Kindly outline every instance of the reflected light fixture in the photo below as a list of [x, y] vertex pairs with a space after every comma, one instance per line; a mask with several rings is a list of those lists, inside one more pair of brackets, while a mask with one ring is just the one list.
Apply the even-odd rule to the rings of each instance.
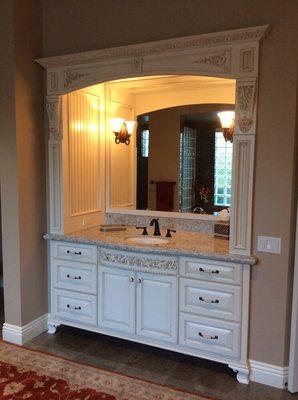
[[221, 124], [225, 141], [228, 141], [233, 142], [233, 137], [235, 126], [235, 112], [233, 111], [224, 111], [222, 112], [218, 112], [217, 115], [219, 117]]
[[130, 143], [130, 137], [133, 133], [136, 127], [136, 121], [129, 121], [122, 118], [113, 118], [112, 117], [111, 122], [112, 129], [115, 135], [115, 144], [124, 143], [127, 145], [131, 144]]

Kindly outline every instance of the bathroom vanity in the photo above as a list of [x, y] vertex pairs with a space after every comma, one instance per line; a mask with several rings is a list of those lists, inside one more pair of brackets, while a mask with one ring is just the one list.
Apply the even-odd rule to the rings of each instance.
[[104, 233], [95, 228], [66, 235], [46, 235], [50, 249], [50, 280], [51, 308], [49, 324], [49, 332], [54, 333], [58, 325], [62, 324], [101, 333], [228, 364], [233, 370], [237, 371], [237, 379], [243, 383], [248, 383], [247, 350], [249, 282], [250, 267], [256, 262], [254, 257], [237, 256], [228, 254], [228, 242], [203, 233], [187, 232], [177, 232], [174, 237], [162, 241], [162, 244], [142, 244], [142, 235], [137, 236], [133, 227], [124, 232]]
[[[49, 290], [50, 294], [49, 331], [54, 333], [59, 324], [68, 325], [228, 364], [235, 371], [240, 382], [249, 383], [248, 353], [248, 333], [250, 269], [256, 260], [252, 255], [252, 209], [254, 160], [257, 112], [257, 93], [259, 46], [268, 26], [241, 29], [53, 57], [37, 60], [46, 70], [46, 106], [48, 117], [48, 233], [45, 237], [49, 245]], [[135, 226], [148, 226], [148, 219], [158, 217], [163, 228], [178, 230], [173, 238], [153, 243], [136, 236]], [[213, 213], [230, 206], [229, 240], [213, 238], [213, 228], [216, 218]], [[210, 114], [215, 118], [219, 110], [234, 110], [234, 119], [228, 128], [222, 125], [218, 133]], [[130, 225], [126, 232], [100, 233], [98, 225], [107, 223]], [[126, 129], [135, 120], [142, 128], [133, 134]], [[110, 121], [122, 120], [120, 130], [111, 127]], [[159, 196], [166, 189], [166, 201]], [[125, 141], [116, 140], [125, 133]], [[230, 129], [228, 136], [224, 134], [224, 129]], [[193, 214], [198, 211], [211, 214]]]

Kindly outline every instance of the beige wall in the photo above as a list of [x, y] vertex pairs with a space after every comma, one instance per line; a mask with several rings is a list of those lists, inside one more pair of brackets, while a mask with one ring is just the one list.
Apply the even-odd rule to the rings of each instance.
[[[293, 225], [293, 180], [297, 66], [297, 27], [298, 4], [296, 0], [241, 1], [237, 0], [229, 0], [229, 7], [221, 0], [215, 0], [210, 3], [202, 0], [163, 0], [132, 0], [128, 2], [103, 0], [99, 2], [95, 0], [43, 0], [44, 30], [44, 56], [63, 54], [195, 34], [239, 28], [269, 23], [272, 31], [262, 45], [260, 63], [259, 107], [256, 158], [253, 233], [254, 253], [258, 255], [260, 262], [253, 270], [252, 277], [250, 330], [250, 357], [256, 360], [284, 366], [287, 362], [289, 318], [288, 293], [291, 267], [290, 261], [292, 249], [290, 243]], [[282, 255], [268, 255], [256, 252], [256, 238], [258, 234], [277, 236], [282, 238]]]
[[23, 325], [47, 312], [47, 296], [45, 246], [41, 235], [46, 231], [45, 195], [45, 151], [43, 125], [42, 73], [39, 67], [35, 64], [34, 59], [42, 54], [41, 27], [41, 6], [39, 0], [28, 2], [18, 0], [1, 2], [0, 19], [0, 30], [1, 50], [6, 57], [1, 59], [0, 112], [0, 145], [1, 196], [3, 224], [3, 247], [4, 269], [5, 303], [5, 319], [7, 323]]

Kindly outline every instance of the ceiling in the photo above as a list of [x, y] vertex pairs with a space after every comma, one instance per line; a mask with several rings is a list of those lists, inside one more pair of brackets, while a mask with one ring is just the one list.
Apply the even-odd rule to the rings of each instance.
[[124, 89], [134, 94], [147, 93], [158, 91], [183, 90], [192, 90], [195, 88], [200, 88], [217, 85], [235, 85], [235, 80], [229, 79], [211, 77], [199, 76], [177, 75], [168, 75], [164, 76], [150, 76], [134, 78], [123, 79], [111, 81], [106, 83], [118, 89]]

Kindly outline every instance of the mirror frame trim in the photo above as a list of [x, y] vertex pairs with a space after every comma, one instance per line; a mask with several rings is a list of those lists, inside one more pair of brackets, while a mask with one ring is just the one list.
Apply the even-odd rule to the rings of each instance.
[[[153, 75], [200, 75], [236, 79], [236, 93], [235, 114], [236, 124], [234, 138], [230, 249], [230, 254], [251, 255], [252, 208], [255, 140], [257, 115], [257, 88], [259, 49], [260, 41], [268, 30], [268, 25], [255, 27], [183, 37], [152, 42], [39, 59], [35, 60], [46, 69], [46, 106], [49, 124], [47, 129], [48, 143], [48, 198], [49, 218], [48, 229], [50, 233], [63, 234], [63, 202], [62, 177], [62, 143], [63, 135], [61, 127], [61, 96], [75, 90], [96, 84], [117, 79]], [[202, 219], [201, 216], [193, 216], [193, 219]], [[167, 217], [171, 218], [173, 213], [168, 213]]]

